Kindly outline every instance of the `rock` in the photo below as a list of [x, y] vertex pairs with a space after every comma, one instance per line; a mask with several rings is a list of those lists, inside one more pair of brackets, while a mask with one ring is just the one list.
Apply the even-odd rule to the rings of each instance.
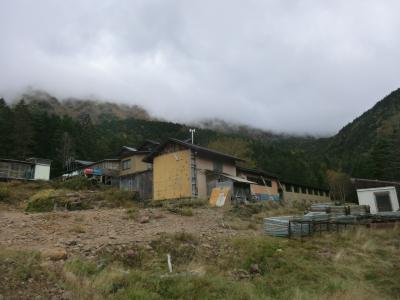
[[47, 249], [42, 252], [42, 255], [47, 258], [54, 261], [63, 260], [65, 260], [68, 256], [68, 255], [65, 249], [61, 248], [55, 248], [51, 249]]
[[70, 241], [66, 241], [65, 244], [69, 246], [74, 246], [78, 244], [78, 241], [76, 240], [68, 240]]
[[210, 249], [212, 249], [212, 246], [210, 244], [204, 243], [203, 245], [202, 243], [202, 247]]
[[260, 269], [258, 264], [252, 264], [250, 267], [250, 273], [253, 274], [258, 274], [260, 273]]
[[148, 223], [150, 220], [149, 216], [142, 216], [139, 221], [139, 222], [143, 224], [144, 223]]

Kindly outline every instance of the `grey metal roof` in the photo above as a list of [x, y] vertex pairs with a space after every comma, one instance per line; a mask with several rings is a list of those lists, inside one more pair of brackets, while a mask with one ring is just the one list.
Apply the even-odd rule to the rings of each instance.
[[35, 163], [26, 161], [11, 159], [6, 159], [0, 158], [0, 161], [14, 163], [26, 164], [31, 165], [35, 165], [33, 164]]
[[74, 160], [74, 162], [84, 165], [89, 165], [95, 163], [91, 161], [78, 160]]
[[217, 151], [204, 147], [186, 142], [173, 138], [168, 138], [168, 139], [157, 147], [155, 148], [156, 149], [143, 159], [143, 160], [147, 162], [151, 162], [155, 156], [157, 156], [165, 146], [169, 143], [175, 143], [196, 151], [202, 153], [218, 157], [224, 159], [232, 160], [237, 161], [244, 161], [244, 160], [234, 156], [230, 155]]

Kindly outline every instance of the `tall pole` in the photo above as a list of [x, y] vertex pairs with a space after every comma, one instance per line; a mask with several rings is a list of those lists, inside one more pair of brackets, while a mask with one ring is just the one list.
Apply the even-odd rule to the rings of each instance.
[[191, 134], [191, 141], [193, 145], [194, 143], [194, 137], [195, 129], [189, 129], [189, 130]]

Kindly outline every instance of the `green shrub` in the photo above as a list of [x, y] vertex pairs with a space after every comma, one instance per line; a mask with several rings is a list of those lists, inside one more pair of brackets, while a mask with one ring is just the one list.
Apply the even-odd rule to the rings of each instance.
[[53, 211], [55, 207], [63, 208], [69, 210], [75, 210], [86, 209], [90, 208], [89, 202], [74, 203], [72, 199], [67, 196], [68, 191], [51, 189], [46, 189], [41, 191], [40, 191], [30, 197], [26, 210], [30, 212], [48, 212]]
[[2, 184], [0, 186], [0, 202], [5, 202], [7, 201], [8, 203], [10, 195], [10, 191], [7, 186], [6, 186]]
[[58, 181], [54, 183], [54, 187], [57, 189], [81, 190], [85, 190], [99, 188], [100, 186], [96, 180], [87, 178], [88, 177], [80, 176], [79, 177], [75, 177], [64, 181]]
[[73, 273], [78, 276], [84, 276], [82, 277], [91, 276], [97, 274], [104, 268], [104, 264], [97, 263], [94, 261], [85, 260], [78, 257], [79, 258], [73, 258], [72, 260], [68, 260], [65, 266], [66, 270], [67, 270]]
[[104, 206], [112, 208], [115, 207], [130, 207], [134, 205], [135, 194], [133, 192], [117, 189], [119, 188], [109, 188], [101, 193], [99, 196], [100, 200], [101, 200], [105, 201]]
[[194, 214], [192, 209], [190, 208], [173, 207], [169, 207], [168, 210], [169, 211], [176, 214], [183, 216], [193, 216]]
[[27, 206], [26, 211], [33, 212], [48, 212], [53, 210], [55, 205], [55, 198], [57, 194], [55, 190], [51, 189], [47, 189], [39, 192], [32, 196], [29, 201]]
[[164, 258], [166, 254], [170, 254], [172, 258], [174, 264], [178, 265], [187, 263], [191, 261], [194, 257], [196, 253], [196, 247], [199, 243], [198, 239], [193, 235], [189, 233], [183, 232], [171, 234], [165, 234], [161, 235], [159, 239], [151, 242], [151, 245], [156, 252]]

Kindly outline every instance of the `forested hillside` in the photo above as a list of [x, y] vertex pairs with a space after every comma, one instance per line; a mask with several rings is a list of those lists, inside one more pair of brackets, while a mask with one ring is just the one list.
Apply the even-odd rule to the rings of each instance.
[[333, 167], [342, 169], [353, 176], [376, 179], [400, 180], [400, 88], [390, 94], [380, 101], [372, 108], [343, 128], [338, 134], [327, 141], [324, 146], [320, 148], [322, 152], [327, 154], [327, 158]]
[[[228, 124], [221, 121], [209, 121], [200, 123], [195, 136], [196, 143], [247, 159], [246, 166], [259, 168], [279, 176], [284, 180], [314, 185], [325, 185], [325, 175], [327, 170], [331, 169], [345, 172], [352, 176], [383, 179], [400, 180], [400, 90], [397, 90], [378, 103], [374, 107], [345, 127], [335, 136], [328, 138], [298, 137], [286, 136], [242, 126]], [[23, 97], [17, 102], [11, 105], [0, 99], [0, 157], [22, 159], [32, 156], [53, 159], [52, 176], [59, 176], [63, 169], [63, 162], [69, 157], [94, 161], [99, 159], [116, 157], [122, 145], [137, 146], [147, 138], [160, 141], [168, 137], [183, 139], [189, 138], [189, 126], [152, 119], [145, 110], [137, 106], [122, 106], [114, 104], [77, 100], [61, 101], [45, 93], [32, 93]]]

